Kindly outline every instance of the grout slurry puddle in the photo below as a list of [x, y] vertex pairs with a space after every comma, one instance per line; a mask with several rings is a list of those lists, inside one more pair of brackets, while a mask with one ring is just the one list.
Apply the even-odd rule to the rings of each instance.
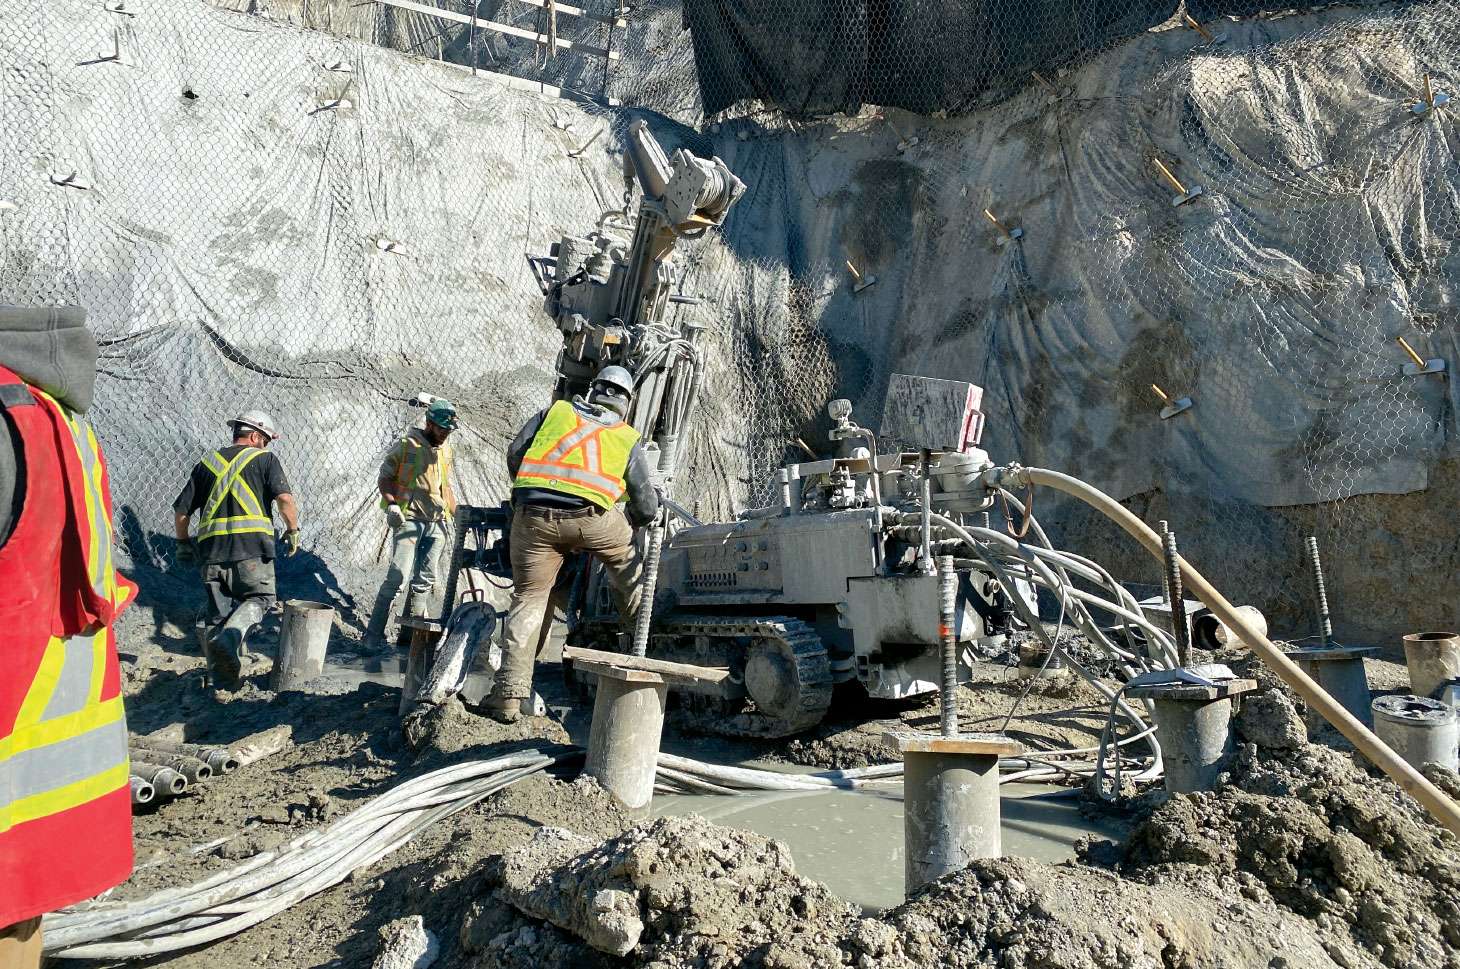
[[[730, 797], [710, 795], [655, 795], [653, 815], [697, 815], [717, 824], [748, 830], [788, 844], [799, 874], [823, 883], [835, 894], [870, 911], [886, 910], [904, 902], [903, 814], [900, 787], [888, 784], [889, 791], [775, 792]], [[1043, 785], [1004, 784], [1002, 801], [1002, 845], [1004, 854], [1052, 862], [1074, 859], [1074, 842], [1087, 834], [1119, 841], [1125, 828], [1114, 820], [1091, 820], [1081, 816], [1077, 800], [1064, 788]]]

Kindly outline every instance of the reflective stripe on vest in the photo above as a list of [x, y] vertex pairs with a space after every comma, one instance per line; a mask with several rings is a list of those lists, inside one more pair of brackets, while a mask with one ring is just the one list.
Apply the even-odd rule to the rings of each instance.
[[[253, 533], [273, 534], [272, 518], [266, 514], [259, 500], [242, 476], [243, 471], [251, 462], [265, 453], [262, 449], [245, 447], [230, 460], [225, 458], [220, 451], [208, 456], [203, 463], [216, 477], [201, 513], [197, 537], [199, 541], [220, 536]], [[220, 516], [219, 512], [230, 497], [244, 513], [238, 515]]]
[[[107, 620], [68, 638], [50, 634], [14, 719], [0, 739], [0, 835], [26, 822], [57, 815], [127, 787], [129, 770], [126, 727], [121, 694], [102, 699], [115, 640], [108, 621], [135, 594], [135, 586], [115, 572], [105, 463], [90, 424], [33, 387], [36, 401], [51, 414], [53, 423], [70, 431], [60, 437], [62, 480], [55, 484], [64, 489], [77, 530], [67, 539], [84, 545], [85, 583], [99, 601], [89, 613], [105, 615]], [[58, 562], [36, 563], [36, 567], [62, 569], [65, 557]], [[25, 447], [37, 446], [33, 434], [22, 436]], [[19, 522], [11, 541], [22, 541]], [[73, 573], [71, 589], [83, 579]], [[74, 448], [74, 456], [64, 453], [68, 445]], [[16, 646], [34, 649], [34, 645], [20, 642]], [[49, 527], [64, 528], [58, 521]]]
[[[397, 445], [399, 456], [396, 463], [395, 483], [397, 493], [412, 491], [424, 492], [443, 505], [448, 504], [447, 497], [450, 486], [450, 476], [454, 452], [449, 442], [444, 442], [436, 449], [438, 457], [438, 475], [435, 481], [430, 480], [429, 472], [431, 465], [431, 446], [408, 433]], [[383, 496], [379, 504], [383, 508], [389, 504]]]
[[105, 470], [98, 440], [88, 422], [82, 418], [74, 417], [51, 396], [37, 389], [36, 393], [60, 419], [69, 432], [81, 465], [87, 523], [85, 539], [87, 546], [87, 574], [93, 590], [100, 599], [112, 603], [115, 609], [120, 609], [134, 590], [129, 582], [118, 583], [114, 563], [114, 543], [104, 496], [106, 492]]
[[567, 401], [558, 401], [551, 406], [524, 456], [513, 488], [539, 488], [579, 496], [603, 508], [610, 507], [624, 496], [626, 489], [625, 476], [630, 455], [640, 436], [638, 431], [623, 421], [607, 426], [585, 418]]

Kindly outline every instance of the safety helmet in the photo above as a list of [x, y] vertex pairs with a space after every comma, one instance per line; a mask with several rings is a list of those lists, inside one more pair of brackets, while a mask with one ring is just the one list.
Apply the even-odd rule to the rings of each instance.
[[447, 430], [455, 430], [458, 426], [457, 411], [455, 407], [450, 401], [443, 398], [436, 398], [427, 409], [426, 416], [427, 421]]
[[261, 432], [271, 441], [277, 440], [280, 436], [272, 418], [266, 413], [260, 410], [249, 410], [236, 417], [230, 422], [236, 432], [240, 426]]
[[615, 365], [611, 365], [603, 368], [593, 379], [592, 386], [595, 390], [601, 385], [615, 388], [631, 399], [635, 391], [635, 382], [631, 373], [625, 368]]

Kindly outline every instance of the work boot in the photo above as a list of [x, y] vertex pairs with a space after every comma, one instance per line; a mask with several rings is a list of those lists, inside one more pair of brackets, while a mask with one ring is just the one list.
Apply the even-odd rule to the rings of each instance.
[[522, 698], [508, 697], [501, 698], [494, 696], [490, 696], [483, 701], [483, 710], [495, 721], [505, 724], [514, 724], [522, 717]]
[[230, 691], [237, 690], [241, 685], [241, 637], [236, 630], [224, 628], [217, 636], [205, 641], [205, 656], [213, 685], [218, 688]]

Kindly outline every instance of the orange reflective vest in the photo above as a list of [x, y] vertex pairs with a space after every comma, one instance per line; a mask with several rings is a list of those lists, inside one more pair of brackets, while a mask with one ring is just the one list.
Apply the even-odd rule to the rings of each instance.
[[135, 586], [114, 570], [108, 471], [96, 438], [87, 422], [0, 366], [0, 401], [19, 433], [24, 478], [23, 503], [0, 553], [0, 762], [0, 926], [6, 926], [99, 894], [130, 874], [132, 854], [127, 736], [112, 622], [135, 595]]
[[640, 437], [639, 432], [623, 421], [607, 426], [581, 416], [569, 401], [559, 400], [551, 406], [525, 454], [514, 483], [514, 488], [539, 488], [578, 496], [607, 509], [624, 497], [626, 490], [625, 477], [631, 452]]

